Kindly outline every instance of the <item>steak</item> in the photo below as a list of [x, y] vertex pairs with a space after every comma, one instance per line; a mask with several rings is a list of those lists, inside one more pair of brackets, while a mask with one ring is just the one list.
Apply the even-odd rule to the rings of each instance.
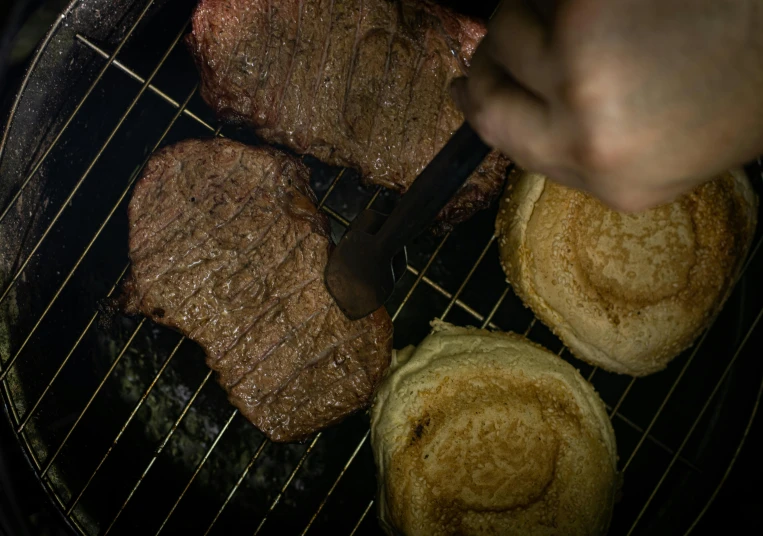
[[332, 245], [327, 217], [317, 210], [306, 167], [296, 159], [273, 148], [247, 146], [229, 140], [219, 139], [206, 141], [186, 140], [152, 155], [135, 189], [128, 208], [131, 273], [125, 285], [125, 308], [127, 313], [142, 313], [158, 323], [176, 329], [203, 347], [208, 361], [235, 407], [273, 441], [297, 441], [367, 405], [391, 357], [392, 323], [383, 307], [362, 320], [351, 321], [343, 315], [324, 285], [323, 274]]
[[[470, 57], [486, 30], [483, 24], [427, 1], [356, 0], [200, 0], [187, 41], [201, 75], [201, 95], [222, 120], [252, 126], [265, 141], [284, 145], [299, 153], [309, 153], [330, 164], [357, 168], [367, 182], [404, 192], [464, 120], [448, 92], [452, 79], [466, 74]], [[489, 205], [502, 188], [509, 160], [494, 150], [438, 217], [439, 228], [445, 230]]]

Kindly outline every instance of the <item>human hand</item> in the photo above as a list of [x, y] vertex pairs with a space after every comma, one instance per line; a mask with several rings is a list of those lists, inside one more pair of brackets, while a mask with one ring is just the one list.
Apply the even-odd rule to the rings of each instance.
[[458, 79], [451, 92], [472, 126], [485, 140], [524, 167], [544, 174], [560, 183], [589, 191], [617, 210], [637, 211], [668, 201], [718, 173], [748, 161], [763, 152], [763, 2], [750, 0], [562, 0], [556, 3], [536, 0], [504, 0], [488, 25], [488, 32], [474, 55], [468, 79]]

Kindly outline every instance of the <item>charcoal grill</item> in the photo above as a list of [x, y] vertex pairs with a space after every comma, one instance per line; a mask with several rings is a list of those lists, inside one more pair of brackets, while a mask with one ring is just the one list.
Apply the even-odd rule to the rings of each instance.
[[[113, 317], [102, 304], [116, 292], [127, 267], [127, 198], [152, 150], [187, 137], [227, 136], [258, 144], [250, 133], [219, 126], [198, 95], [198, 76], [182, 44], [193, 3], [179, 0], [73, 0], [42, 42], [14, 103], [0, 145], [0, 377], [6, 414], [41, 484], [73, 530], [82, 534], [379, 534], [374, 512], [375, 479], [366, 414], [355, 416], [301, 444], [271, 444], [227, 403], [195, 344], [144, 319]], [[500, 269], [493, 227], [495, 206], [443, 237], [423, 236], [409, 250], [409, 268], [388, 308], [395, 322], [395, 348], [421, 341], [435, 316], [454, 323], [521, 332], [572, 362], [603, 396], [616, 432], [624, 485], [610, 534], [689, 533], [695, 528], [727, 478], [748, 433], [763, 392], [763, 363], [757, 354], [761, 345], [763, 302], [761, 232], [757, 232], [744, 273], [722, 313], [699, 341], [662, 372], [639, 380], [611, 374], [577, 361], [511, 292]], [[385, 191], [361, 186], [354, 171], [329, 168], [305, 156], [313, 171], [312, 184], [337, 238], [361, 208], [390, 209], [396, 197]], [[761, 161], [747, 168], [760, 191]], [[488, 14], [492, 5], [467, 5]]]

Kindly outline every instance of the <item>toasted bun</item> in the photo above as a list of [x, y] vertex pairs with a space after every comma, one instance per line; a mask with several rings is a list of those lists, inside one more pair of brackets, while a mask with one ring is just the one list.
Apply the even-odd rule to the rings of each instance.
[[392, 367], [378, 392], [372, 411], [371, 436], [379, 483], [378, 504], [380, 519], [387, 533], [429, 536], [451, 534], [476, 535], [604, 535], [609, 524], [616, 484], [616, 449], [613, 431], [603, 404], [591, 386], [564, 360], [518, 335], [455, 327], [436, 321], [433, 333], [416, 348], [410, 347], [394, 355]]
[[672, 203], [638, 214], [624, 215], [611, 210], [589, 195], [556, 184], [537, 174], [517, 170], [503, 199], [496, 225], [502, 265], [515, 292], [536, 315], [557, 334], [577, 357], [610, 371], [641, 376], [661, 370], [708, 326], [732, 290], [754, 234], [758, 201], [743, 170], [733, 170], [699, 187]]

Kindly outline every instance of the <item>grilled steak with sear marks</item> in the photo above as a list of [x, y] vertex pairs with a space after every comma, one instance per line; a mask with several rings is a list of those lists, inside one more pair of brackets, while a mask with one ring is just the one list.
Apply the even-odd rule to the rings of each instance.
[[[464, 120], [448, 93], [451, 80], [464, 75], [473, 51], [486, 30], [483, 24], [429, 2], [378, 0], [201, 0], [193, 16], [193, 29], [187, 40], [201, 74], [201, 93], [206, 102], [225, 120], [252, 125], [265, 140], [286, 145], [299, 153], [310, 153], [330, 164], [358, 168], [366, 180], [403, 193]], [[508, 160], [494, 150], [439, 216], [439, 228], [444, 230], [486, 207], [501, 190]]]
[[269, 147], [250, 147], [225, 139], [208, 141], [188, 140], [159, 151], [150, 159], [129, 203], [131, 275], [126, 284], [126, 311], [142, 313], [156, 322], [178, 330], [205, 348], [208, 365], [215, 370], [232, 403], [253, 423], [275, 441], [299, 440], [365, 406], [389, 363], [393, 325], [383, 307], [360, 321], [347, 320], [326, 289], [322, 277], [332, 245], [327, 217], [318, 211], [309, 183], [308, 168], [292, 157]]

